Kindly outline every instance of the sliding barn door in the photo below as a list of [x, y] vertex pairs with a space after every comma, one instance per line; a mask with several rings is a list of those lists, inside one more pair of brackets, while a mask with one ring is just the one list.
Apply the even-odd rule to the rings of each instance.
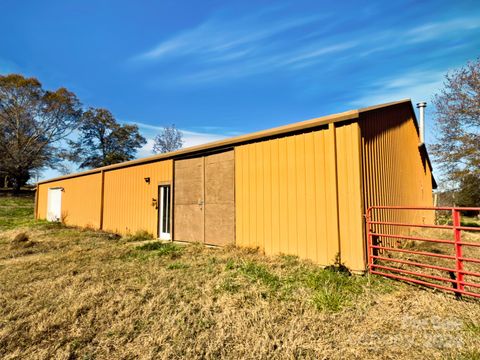
[[174, 192], [174, 241], [200, 242], [213, 245], [225, 245], [234, 243], [235, 225], [234, 180], [234, 151], [230, 151], [203, 157], [175, 161]]
[[174, 184], [174, 240], [193, 242], [204, 242], [204, 158], [195, 158], [175, 161]]
[[205, 159], [205, 244], [222, 245], [234, 244], [235, 224], [234, 180], [234, 151], [227, 152], [208, 156]]

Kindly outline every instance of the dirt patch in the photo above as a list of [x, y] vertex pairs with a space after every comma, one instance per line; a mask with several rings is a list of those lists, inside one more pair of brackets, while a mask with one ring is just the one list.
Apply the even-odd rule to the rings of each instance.
[[30, 248], [36, 245], [36, 242], [30, 240], [28, 234], [24, 232], [20, 232], [15, 236], [11, 242], [11, 248], [14, 249], [23, 249]]

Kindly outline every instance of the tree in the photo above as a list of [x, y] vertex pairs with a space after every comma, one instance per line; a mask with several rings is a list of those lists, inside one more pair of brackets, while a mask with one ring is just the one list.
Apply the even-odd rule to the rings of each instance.
[[434, 98], [433, 102], [436, 109], [436, 123], [438, 136], [437, 141], [432, 147], [433, 153], [438, 160], [448, 179], [458, 183], [466, 174], [480, 175], [480, 58], [475, 61], [467, 63], [467, 65], [447, 74], [443, 89]]
[[153, 152], [156, 153], [165, 153], [174, 151], [179, 149], [184, 145], [183, 137], [183, 133], [172, 124], [170, 127], [165, 127], [160, 134], [155, 137], [154, 141]]
[[146, 143], [145, 138], [141, 136], [137, 125], [120, 125], [109, 111], [105, 109], [99, 109], [91, 108], [83, 114], [81, 127], [79, 127], [80, 135], [78, 141], [68, 141], [73, 150], [69, 155], [68, 159], [75, 162], [79, 162], [81, 168], [94, 168], [113, 164], [133, 159], [137, 149]]
[[63, 150], [60, 144], [60, 140], [65, 139], [78, 125], [82, 114], [81, 105], [75, 94], [62, 87], [55, 91], [44, 90], [41, 83], [36, 78], [26, 78], [16, 73], [0, 77], [0, 170], [12, 180], [15, 193], [19, 191], [21, 186], [25, 185], [30, 178], [32, 171], [41, 169], [48, 166], [54, 168], [60, 166], [59, 155]]
[[480, 207], [480, 176], [471, 174], [466, 174], [460, 181], [459, 191], [456, 195], [456, 202], [458, 206], [467, 207]]

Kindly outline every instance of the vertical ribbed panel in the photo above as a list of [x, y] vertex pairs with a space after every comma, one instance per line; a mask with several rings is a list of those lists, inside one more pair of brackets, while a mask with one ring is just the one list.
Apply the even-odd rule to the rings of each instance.
[[62, 218], [65, 224], [75, 226], [88, 227], [98, 229], [100, 225], [101, 197], [101, 173], [97, 173], [88, 175], [62, 180], [41, 184], [39, 185], [37, 199], [38, 197], [38, 219], [46, 219], [48, 195], [48, 189], [54, 187], [63, 187], [62, 200]]
[[[123, 234], [134, 233], [138, 231], [146, 231], [156, 236], [157, 232], [158, 211], [152, 204], [152, 200], [158, 198], [158, 184], [163, 183], [172, 182], [172, 160], [167, 160], [152, 163], [139, 165], [104, 172], [105, 179], [104, 190], [104, 213], [103, 226], [105, 230]], [[148, 177], [151, 179], [149, 185], [144, 181]]]
[[[404, 106], [398, 106], [370, 111], [361, 115], [360, 122], [363, 152], [363, 165], [364, 197], [365, 207], [386, 205], [401, 206], [432, 206], [432, 184], [431, 171], [427, 162], [422, 156], [418, 146], [419, 142], [419, 136], [413, 120], [411, 110]], [[415, 223], [434, 223], [434, 211], [427, 211], [377, 210], [375, 220]], [[376, 226], [375, 232], [403, 233], [409, 228], [401, 227], [395, 228]], [[384, 243], [394, 246], [396, 241], [389, 239], [383, 239]]]
[[356, 122], [349, 125], [336, 127], [336, 136], [338, 187], [338, 198], [340, 242], [340, 250], [342, 263], [351, 269], [362, 270], [365, 268], [365, 253], [363, 205], [360, 133], [359, 124]]
[[[268, 254], [290, 254], [309, 259], [322, 265], [329, 265], [334, 263], [342, 245], [341, 261], [354, 270], [364, 270], [364, 247], [362, 227], [362, 209], [359, 141], [360, 137], [358, 124], [354, 123], [337, 128], [331, 123], [327, 129], [235, 147], [236, 191], [236, 242], [238, 246], [258, 247]], [[342, 227], [346, 226], [346, 230], [339, 230], [339, 219]]]

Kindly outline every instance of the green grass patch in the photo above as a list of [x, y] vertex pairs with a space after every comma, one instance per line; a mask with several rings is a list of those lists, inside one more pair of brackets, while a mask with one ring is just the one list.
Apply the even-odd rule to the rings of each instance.
[[183, 250], [181, 246], [171, 243], [164, 243], [157, 241], [153, 242], [149, 242], [138, 246], [133, 250], [128, 253], [127, 258], [132, 258], [140, 260], [145, 260], [156, 257], [168, 257], [172, 259], [178, 258], [181, 254]]
[[[480, 219], [473, 217], [462, 216], [461, 219], [461, 226], [470, 227], [480, 227]], [[453, 225], [453, 223], [452, 219], [448, 218], [441, 218], [437, 221], [442, 225]]]
[[471, 351], [466, 351], [457, 357], [455, 358], [458, 360], [480, 360], [480, 350], [473, 350]]
[[247, 279], [253, 284], [260, 284], [269, 290], [268, 295], [282, 301], [293, 300], [301, 289], [308, 291], [312, 305], [320, 311], [337, 312], [352, 305], [369, 288], [386, 294], [395, 288], [389, 282], [377, 277], [356, 275], [352, 275], [342, 267], [334, 267], [323, 269], [306, 264], [293, 256], [280, 256], [280, 262], [276, 264], [276, 270], [269, 267], [268, 265], [248, 260], [236, 264], [233, 259], [227, 259], [224, 270], [228, 272], [219, 287], [223, 291], [233, 293], [240, 291], [241, 282], [238, 276], [242, 276]]
[[19, 197], [11, 196], [0, 196], [0, 206], [11, 207], [32, 207], [33, 209], [34, 201], [34, 197], [32, 196], [23, 196]]
[[480, 337], [480, 323], [476, 323], [476, 322], [471, 321], [466, 323], [465, 322], [464, 328], [465, 326], [465, 330], [470, 332]]
[[235, 266], [235, 261], [232, 259], [228, 259], [225, 266], [225, 270], [232, 270], [234, 269], [236, 265]]
[[268, 270], [266, 266], [257, 263], [252, 261], [245, 261], [239, 268], [240, 272], [250, 279], [254, 281], [259, 282], [268, 287], [272, 290], [278, 290], [281, 285], [281, 281], [279, 277]]
[[10, 230], [15, 228], [22, 227], [31, 226], [35, 224], [34, 215], [34, 199], [31, 197], [2, 197], [0, 199], [0, 231]]
[[164, 252], [168, 252], [171, 246], [172, 248], [177, 246], [167, 243], [155, 242], [149, 242], [136, 247], [135, 249], [137, 250], [153, 252], [159, 251], [163, 253]]
[[220, 288], [224, 291], [230, 293], [238, 293], [241, 288], [241, 286], [238, 281], [235, 275], [233, 274], [229, 274], [228, 276], [224, 278], [220, 285]]
[[475, 227], [480, 228], [480, 224], [476, 221], [461, 221], [461, 225], [467, 227]]
[[351, 300], [363, 292], [362, 281], [347, 273], [333, 269], [325, 269], [312, 272], [306, 277], [306, 285], [314, 290], [312, 301], [315, 307], [320, 310], [332, 312], [340, 311], [344, 306], [348, 305]]

